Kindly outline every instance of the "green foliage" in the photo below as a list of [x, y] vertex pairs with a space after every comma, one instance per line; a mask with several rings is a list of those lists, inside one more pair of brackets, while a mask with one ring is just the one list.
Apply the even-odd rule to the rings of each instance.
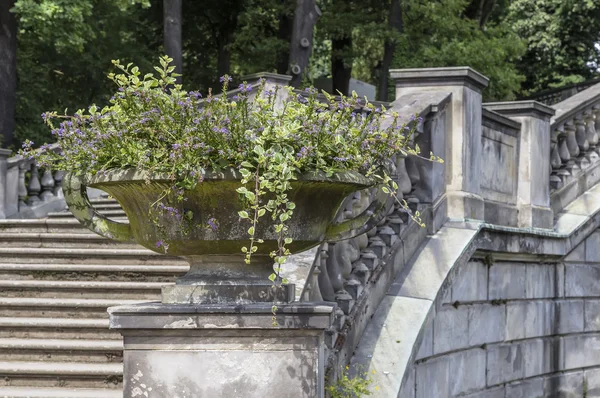
[[404, 32], [399, 42], [393, 66], [397, 68], [459, 66], [470, 66], [490, 78], [490, 85], [484, 92], [485, 100], [507, 100], [514, 99], [515, 95], [520, 89], [520, 83], [523, 79], [514, 65], [525, 49], [521, 39], [505, 24], [491, 21], [481, 29], [478, 20], [467, 19], [464, 15], [469, 0], [437, 0], [425, 2], [417, 0], [404, 0]]
[[[373, 381], [369, 374], [360, 371], [359, 374], [353, 377], [349, 377], [349, 367], [346, 367], [335, 384], [327, 386], [327, 392], [330, 398], [358, 398], [372, 395], [372, 394], [369, 388]], [[375, 387], [376, 391], [379, 388]]]
[[111, 66], [111, 58], [127, 57], [144, 67], [149, 67], [153, 64], [148, 61], [154, 54], [150, 32], [154, 29], [147, 16], [153, 9], [144, 9], [145, 2], [124, 0], [88, 0], [50, 1], [17, 0], [14, 10], [17, 14], [19, 22], [17, 65], [18, 79], [16, 115], [16, 136], [21, 141], [28, 138], [39, 143], [52, 138], [39, 115], [47, 109], [79, 109], [90, 103], [107, 103], [113, 89], [105, 78]]
[[600, 0], [514, 0], [509, 8], [508, 22], [527, 45], [527, 51], [518, 64], [519, 70], [527, 77], [523, 87], [526, 94], [545, 89], [583, 81], [592, 77], [600, 62], [600, 52], [596, 46], [600, 39]]
[[[107, 106], [101, 109], [93, 105], [72, 115], [50, 112], [43, 115], [64, 152], [47, 151], [49, 145], [42, 146], [42, 151], [35, 152], [31, 141], [25, 141], [23, 156], [35, 156], [42, 167], [50, 164], [59, 169], [95, 174], [108, 170], [133, 168], [167, 175], [175, 183], [162, 197], [176, 196], [182, 201], [184, 191], [192, 189], [202, 180], [205, 170], [237, 169], [243, 177], [238, 192], [245, 200], [247, 208], [239, 213], [240, 219], [248, 221], [249, 245], [242, 248], [248, 263], [261, 242], [253, 236], [259, 219], [268, 216], [272, 218], [278, 238], [278, 250], [271, 253], [276, 265], [276, 274], [290, 253], [285, 246], [291, 242], [286, 223], [293, 216], [295, 205], [286, 198], [292, 181], [303, 173], [320, 172], [330, 175], [342, 170], [356, 171], [375, 181], [380, 180], [389, 187], [386, 191], [391, 194], [398, 187], [386, 173], [385, 165], [397, 153], [419, 155], [408, 145], [414, 130], [401, 123], [398, 116], [354, 96], [337, 101], [327, 94], [320, 98], [315, 89], [308, 89], [299, 94], [289, 87], [280, 92], [263, 81], [254, 86], [243, 83], [228, 97], [230, 76], [222, 76], [222, 95], [216, 96], [209, 92], [205, 99], [199, 92], [186, 92], [175, 81], [171, 59], [163, 56], [155, 69], [158, 75], [150, 73], [142, 75], [138, 67], [113, 61], [121, 73], [108, 76], [119, 88]], [[160, 211], [167, 211], [179, 219], [191, 218], [184, 209], [163, 204], [160, 200], [153, 206]], [[358, 107], [365, 107], [369, 114], [354, 113]], [[161, 240], [156, 244], [166, 250], [169, 243]]]

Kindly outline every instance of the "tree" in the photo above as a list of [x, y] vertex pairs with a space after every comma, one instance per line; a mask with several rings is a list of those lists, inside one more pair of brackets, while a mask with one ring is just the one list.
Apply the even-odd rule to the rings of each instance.
[[508, 21], [520, 37], [524, 38], [527, 44], [527, 50], [517, 65], [520, 72], [526, 76], [523, 88], [525, 94], [545, 89], [582, 81], [593, 77], [600, 63], [600, 50], [596, 47], [600, 39], [600, 0], [514, 0], [509, 8]]
[[302, 83], [302, 79], [306, 75], [313, 46], [313, 35], [314, 27], [320, 14], [320, 11], [316, 4], [316, 0], [297, 0], [297, 3], [294, 15], [294, 20], [290, 44], [289, 63], [292, 74], [291, 86], [297, 87]]
[[17, 40], [17, 25], [15, 15], [10, 11], [14, 5], [14, 0], [5, 0], [0, 3], [0, 58], [3, 62], [0, 62], [0, 146], [8, 147], [13, 144], [15, 124], [16, 88], [16, 62]]
[[[393, 66], [397, 68], [457, 66], [470, 66], [490, 78], [490, 85], [484, 92], [485, 100], [512, 100], [520, 90], [520, 83], [524, 79], [515, 65], [525, 51], [525, 44], [503, 19], [504, 10], [497, 5], [491, 11], [484, 6], [491, 3], [480, 0], [435, 0], [424, 2], [417, 0], [403, 0], [404, 31], [401, 36], [395, 56]], [[474, 14], [473, 7], [478, 10]]]
[[[182, 0], [163, 0], [164, 14], [164, 46], [166, 55], [173, 59], [173, 63], [175, 66], [175, 73], [179, 74], [183, 74], [182, 47], [182, 31], [181, 27], [182, 21]], [[182, 76], [176, 76], [177, 84], [181, 84]]]
[[381, 101], [387, 101], [388, 97], [388, 92], [389, 70], [392, 63], [396, 47], [397, 38], [395, 34], [401, 34], [403, 27], [401, 3], [401, 0], [392, 0], [389, 8], [388, 25], [391, 31], [390, 37], [385, 39], [383, 58], [381, 64], [378, 88], [377, 93], [377, 99]]

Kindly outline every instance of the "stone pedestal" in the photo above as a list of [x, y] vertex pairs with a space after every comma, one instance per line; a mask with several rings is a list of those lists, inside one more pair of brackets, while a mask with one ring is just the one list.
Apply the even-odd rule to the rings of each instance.
[[119, 331], [124, 336], [124, 397], [179, 398], [254, 398], [275, 397], [279, 398], [324, 397], [324, 330], [330, 326], [334, 306], [328, 304], [300, 303], [278, 305], [275, 318], [272, 313], [272, 304], [260, 303], [243, 305], [143, 303], [109, 308], [111, 328]]
[[8, 215], [8, 205], [9, 207], [8, 198], [9, 194], [8, 189], [8, 167], [7, 160], [11, 153], [10, 150], [0, 148], [0, 219], [5, 219]]

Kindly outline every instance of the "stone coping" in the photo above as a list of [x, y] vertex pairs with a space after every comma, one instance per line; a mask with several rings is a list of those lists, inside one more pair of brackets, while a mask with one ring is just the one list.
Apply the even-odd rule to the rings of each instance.
[[510, 260], [519, 261], [513, 253], [521, 253], [530, 260], [534, 257], [548, 256], [550, 260], [558, 261], [600, 226], [600, 183], [576, 199], [557, 216], [553, 231], [534, 228], [527, 229], [498, 226], [470, 220], [450, 220], [434, 235], [428, 237], [418, 253], [399, 274], [384, 298], [366, 329], [352, 359], [352, 364], [367, 371], [373, 378], [372, 386], [378, 386], [378, 396], [396, 398], [405, 379], [409, 377], [405, 372], [415, 360], [425, 328], [432, 320], [439, 307], [453, 276], [452, 270], [467, 262], [477, 252], [490, 253], [495, 259], [497, 253], [510, 253]]
[[518, 101], [496, 102], [484, 103], [482, 104], [483, 108], [508, 116], [528, 116], [537, 117], [541, 119], [548, 119], [554, 115], [556, 111], [552, 108], [540, 102], [531, 100], [527, 100], [523, 101]]
[[559, 124], [564, 122], [574, 117], [576, 114], [600, 101], [600, 84], [596, 84], [570, 97], [565, 100], [554, 105], [551, 106], [556, 112], [554, 116], [551, 120], [552, 128]]
[[396, 82], [396, 87], [413, 86], [430, 86], [465, 85], [469, 84], [480, 90], [486, 88], [489, 83], [489, 79], [483, 75], [470, 67], [463, 66], [457, 67], [423, 68], [403, 69], [390, 69], [391, 78]]

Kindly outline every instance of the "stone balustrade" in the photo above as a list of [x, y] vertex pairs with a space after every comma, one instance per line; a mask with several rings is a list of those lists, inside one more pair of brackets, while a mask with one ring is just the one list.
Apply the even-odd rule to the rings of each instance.
[[[0, 149], [0, 219], [9, 218], [37, 218], [44, 217], [50, 212], [64, 209], [65, 205], [62, 192], [62, 180], [65, 172], [48, 168], [41, 169], [33, 159], [26, 159], [19, 156], [8, 157], [12, 153], [8, 150]], [[58, 147], [54, 146], [51, 150], [59, 151]]]

